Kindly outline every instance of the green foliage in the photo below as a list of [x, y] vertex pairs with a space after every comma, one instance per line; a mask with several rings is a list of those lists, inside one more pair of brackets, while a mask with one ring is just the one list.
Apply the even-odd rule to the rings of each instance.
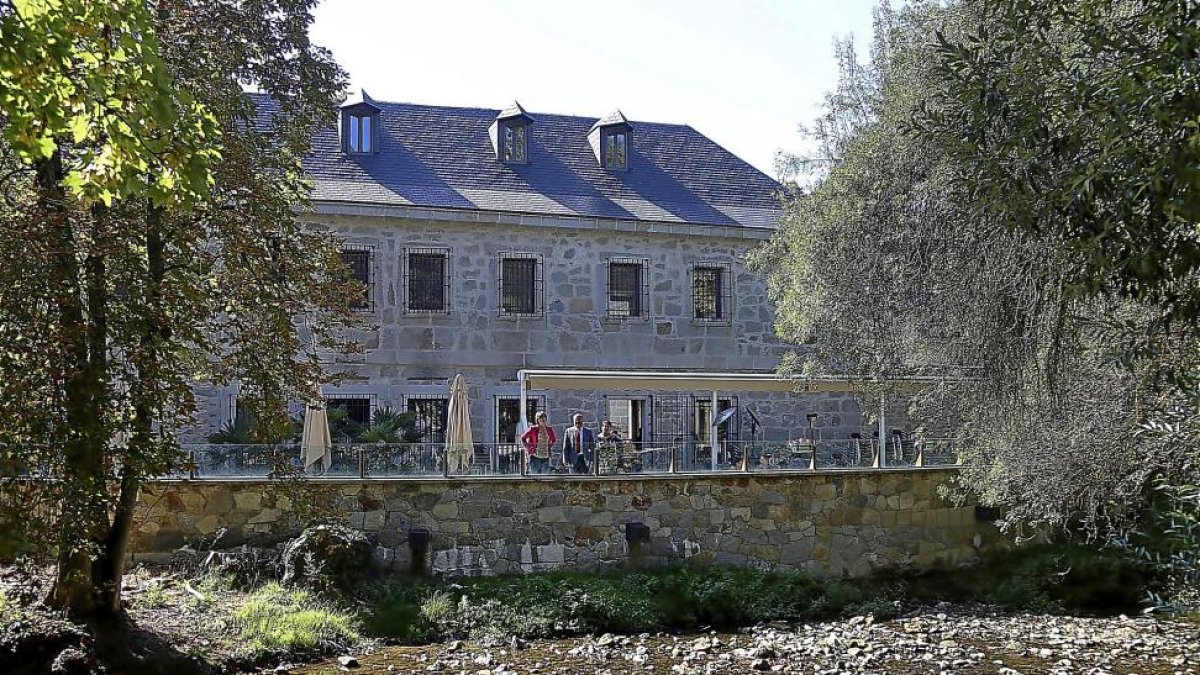
[[277, 584], [269, 584], [245, 599], [242, 605], [233, 611], [232, 624], [244, 649], [254, 656], [285, 652], [289, 654], [343, 649], [360, 639], [354, 619], [351, 615], [317, 601], [306, 592], [286, 590]]
[[[301, 166], [315, 132], [333, 122], [345, 77], [328, 53], [307, 40], [314, 0], [271, 0], [251, 4], [201, 1], [185, 11], [160, 11], [148, 3], [68, 0], [26, 0], [0, 4], [0, 193], [0, 315], [0, 380], [0, 415], [11, 421], [0, 428], [0, 466], [33, 466], [62, 480], [46, 481], [37, 506], [23, 511], [39, 563], [58, 555], [59, 574], [50, 603], [81, 616], [118, 611], [121, 559], [141, 479], [180, 468], [179, 432], [194, 423], [196, 383], [221, 387], [238, 380], [256, 441], [287, 438], [293, 427], [286, 404], [315, 398], [325, 374], [317, 352], [343, 347], [341, 328], [353, 323], [354, 292], [339, 256], [339, 242], [298, 222], [312, 187]], [[4, 504], [20, 503], [12, 485], [3, 483]], [[224, 430], [241, 441], [245, 428]], [[245, 89], [263, 92], [257, 104]]]
[[[1112, 138], [1114, 156], [1093, 153], [1110, 136], [1144, 115], [1115, 102], [1127, 94], [1115, 90], [1129, 61], [1125, 47], [1149, 44], [1171, 33], [1152, 26], [1178, 9], [1160, 6], [1141, 18], [1117, 18], [1101, 7], [1126, 6], [1087, 0], [1062, 3], [913, 2], [896, 11], [880, 6], [870, 60], [863, 62], [849, 43], [837, 46], [842, 78], [810, 132], [819, 156], [794, 159], [793, 168], [810, 170], [810, 183], [789, 189], [778, 234], [754, 255], [778, 308], [777, 332], [787, 341], [809, 347], [783, 369], [798, 375], [845, 374], [875, 381], [912, 426], [930, 436], [955, 438], [964, 464], [957, 491], [1004, 510], [1003, 527], [1031, 526], [1101, 540], [1138, 519], [1156, 476], [1194, 483], [1200, 423], [1193, 414], [1170, 422], [1179, 429], [1171, 434], [1144, 434], [1143, 423], [1196, 408], [1200, 352], [1193, 334], [1162, 320], [1170, 292], [1120, 290], [1132, 278], [1104, 266], [1110, 252], [1157, 258], [1157, 245], [1187, 257], [1195, 239], [1194, 218], [1163, 233], [1150, 206], [1172, 211], [1172, 200], [1146, 201], [1160, 189], [1183, 189], [1173, 174], [1151, 190], [1152, 168], [1167, 159], [1148, 155], [1135, 162], [1127, 151], [1163, 142], [1173, 153], [1187, 133], [1185, 119], [1154, 119], [1124, 141]], [[1088, 43], [1088, 21], [1108, 22], [1095, 34], [1114, 42], [1111, 64]], [[918, 393], [888, 386], [889, 379], [910, 376], [945, 378]], [[1145, 93], [1169, 80], [1191, 82], [1194, 72], [1149, 77], [1128, 91]], [[1129, 175], [1071, 184], [1086, 172], [1118, 173], [1128, 160]], [[1149, 108], [1165, 113], [1179, 103], [1165, 89]], [[1122, 230], [1100, 244], [1092, 225]], [[1175, 278], [1172, 288], [1189, 295], [1198, 285]], [[1107, 271], [1113, 284], [1089, 285], [1088, 278]], [[1004, 23], [1006, 11], [1040, 18]], [[1039, 124], [1057, 125], [1048, 136], [1037, 131]]]
[[168, 606], [171, 604], [173, 594], [169, 590], [165, 583], [160, 582], [152, 584], [149, 588], [144, 590], [136, 596], [134, 602], [136, 606], [144, 608], [160, 608]]
[[1051, 236], [1055, 247], [1072, 253], [1072, 283], [1080, 293], [1114, 295], [1159, 305], [1167, 316], [1190, 321], [1200, 310], [1200, 289], [1194, 281], [1200, 268], [1200, 124], [1196, 121], [1200, 73], [1193, 67], [1200, 55], [1200, 6], [1190, 2], [1067, 0], [1052, 3], [970, 0], [962, 3], [979, 17], [978, 27], [964, 35], [939, 36], [937, 66], [943, 85], [921, 118], [921, 126], [950, 150], [962, 169], [958, 177], [979, 209], [1008, 227]]
[[170, 70], [161, 57], [155, 22], [149, 4], [111, 0], [23, 0], [0, 12], [0, 110], [5, 120], [3, 134], [22, 160], [31, 164], [61, 154], [67, 160], [62, 184], [87, 203], [101, 202], [107, 206], [127, 196], [147, 197], [161, 204], [184, 204], [208, 195], [211, 179], [209, 164], [219, 158], [217, 121], [191, 93], [173, 88]]
[[378, 443], [391, 444], [420, 442], [423, 432], [418, 428], [416, 413], [399, 411], [388, 406], [379, 409], [375, 412], [371, 425], [365, 426], [349, 418], [347, 410], [339, 406], [328, 408], [327, 415], [331, 437], [335, 442], [352, 443]]
[[922, 602], [948, 601], [955, 602], [978, 602], [1016, 609], [1051, 613], [1074, 612], [1113, 613], [1136, 611], [1145, 599], [1146, 590], [1154, 584], [1154, 571], [1120, 550], [1071, 544], [1039, 544], [991, 552], [975, 565], [951, 570], [921, 571], [891, 570], [878, 576], [874, 581], [892, 595]]
[[415, 443], [420, 441], [423, 435], [417, 424], [417, 417], [415, 413], [406, 411], [402, 412], [387, 406], [376, 411], [370, 427], [360, 433], [358, 437], [359, 441], [365, 443]]
[[589, 575], [559, 572], [516, 577], [475, 578], [445, 585], [403, 581], [379, 584], [368, 591], [366, 627], [370, 634], [408, 642], [440, 637], [542, 637], [590, 632], [636, 633], [663, 630], [694, 629], [704, 626], [738, 626], [762, 621], [830, 618], [843, 615], [849, 606], [865, 597], [855, 584], [836, 582], [819, 583], [801, 572], [768, 573], [749, 569], [687, 566], [660, 570]]
[[249, 444], [254, 443], [251, 416], [239, 413], [234, 420], [225, 422], [218, 431], [211, 434], [207, 437], [208, 443], [219, 444]]
[[1158, 494], [1147, 517], [1144, 527], [1131, 530], [1118, 542], [1137, 559], [1152, 567], [1160, 577], [1148, 594], [1148, 598], [1156, 607], [1184, 614], [1200, 613], [1200, 485], [1173, 485], [1161, 479], [1156, 487]]

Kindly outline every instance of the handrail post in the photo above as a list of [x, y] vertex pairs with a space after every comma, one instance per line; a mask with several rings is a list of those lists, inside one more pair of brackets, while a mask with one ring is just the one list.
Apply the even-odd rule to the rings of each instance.
[[443, 444], [442, 448], [443, 470], [443, 478], [449, 478], [450, 474], [449, 453], [448, 445]]
[[196, 452], [195, 447], [189, 448], [188, 469], [188, 478], [191, 480], [196, 480], [198, 473], [197, 469], [198, 467], [196, 460]]
[[753, 446], [753, 441], [750, 446], [743, 446], [742, 451], [741, 466], [740, 468], [741, 472], [749, 472], [749, 455]]
[[528, 476], [528, 464], [527, 459], [528, 451], [522, 446], [518, 448], [518, 467], [520, 476], [524, 477]]
[[594, 477], [600, 475], [599, 468], [599, 463], [600, 453], [598, 444], [594, 444], [592, 451], [592, 468], [591, 472]]
[[677, 474], [676, 446], [675, 442], [668, 445], [669, 458], [668, 461], [668, 473], [673, 474]]
[[817, 447], [814, 439], [810, 439], [810, 458], [809, 467], [808, 467], [810, 471], [816, 471], [817, 467]]
[[367, 467], [365, 450], [360, 446], [357, 451], [359, 474], [360, 479], [365, 479], [367, 476]]

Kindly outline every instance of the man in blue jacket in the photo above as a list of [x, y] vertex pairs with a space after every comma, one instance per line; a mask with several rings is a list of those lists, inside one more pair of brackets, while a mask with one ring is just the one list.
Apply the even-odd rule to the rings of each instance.
[[592, 431], [584, 427], [582, 414], [577, 413], [572, 417], [573, 424], [564, 432], [563, 457], [564, 464], [569, 467], [574, 474], [587, 474], [589, 470], [589, 463], [594, 460], [596, 444], [595, 437]]

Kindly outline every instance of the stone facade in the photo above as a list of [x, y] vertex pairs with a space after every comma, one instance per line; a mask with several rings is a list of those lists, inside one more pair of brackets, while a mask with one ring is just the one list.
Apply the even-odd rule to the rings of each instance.
[[[515, 217], [487, 223], [392, 217], [365, 207], [359, 215], [313, 215], [312, 226], [333, 229], [350, 244], [370, 247], [373, 308], [366, 317], [374, 326], [360, 335], [365, 354], [331, 356], [331, 369], [345, 379], [324, 389], [325, 396], [372, 396], [376, 405], [404, 409], [409, 397], [446, 396], [453, 375], [462, 372], [470, 388], [472, 420], [477, 443], [497, 441], [496, 400], [518, 396], [516, 373], [521, 368], [615, 369], [772, 372], [788, 348], [773, 334], [774, 310], [761, 275], [746, 268], [745, 255], [771, 233], [768, 229], [677, 225], [663, 228], [616, 222], [602, 228], [594, 221]], [[863, 427], [863, 415], [854, 395], [793, 395], [721, 392], [721, 397], [752, 408], [762, 422], [765, 440], [782, 440], [804, 435], [806, 412], [819, 412], [817, 426], [823, 438], [844, 438]], [[405, 249], [417, 247], [449, 250], [449, 311], [443, 315], [405, 312]], [[539, 255], [542, 316], [514, 317], [500, 314], [499, 267], [503, 252]], [[607, 319], [607, 260], [618, 257], [645, 259], [647, 316], [635, 319]], [[616, 391], [612, 392], [534, 392], [556, 426], [565, 426], [574, 412], [583, 412], [593, 426], [608, 415], [606, 397], [653, 399], [652, 392]], [[702, 264], [728, 265], [726, 322], [706, 322], [693, 319], [692, 270]], [[201, 426], [190, 438], [195, 441], [230, 418], [237, 388], [201, 391]], [[709, 392], [695, 392], [695, 400], [707, 405]], [[660, 439], [669, 436], [662, 429], [648, 429]]]
[[[817, 474], [680, 476], [636, 479], [602, 478], [351, 481], [324, 480], [293, 484], [240, 481], [160, 482], [147, 487], [142, 496], [132, 544], [135, 557], [160, 557], [186, 545], [195, 549], [278, 542], [300, 531], [295, 505], [300, 497], [373, 538], [382, 563], [407, 570], [413, 562], [409, 534], [422, 527], [430, 533], [424, 572], [462, 576], [535, 572], [554, 569], [595, 570], [631, 564], [662, 564], [689, 559], [720, 564], [779, 569], [803, 569], [820, 576], [865, 574], [878, 566], [952, 564], [972, 560], [989, 537], [990, 525], [977, 521], [973, 507], [944, 502], [937, 490], [956, 475], [950, 468], [875, 471], [840, 471]], [[649, 542], [631, 545], [625, 540], [628, 523], [642, 523], [649, 528]]]

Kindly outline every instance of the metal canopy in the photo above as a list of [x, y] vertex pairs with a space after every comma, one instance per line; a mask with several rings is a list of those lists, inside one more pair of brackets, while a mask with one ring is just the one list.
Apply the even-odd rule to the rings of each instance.
[[[678, 372], [599, 370], [522, 370], [518, 371], [518, 380], [523, 383], [522, 390], [604, 390], [671, 391], [844, 392], [861, 391], [881, 382], [861, 379], [832, 377], [818, 378], [785, 378], [774, 373], [748, 372]], [[889, 380], [887, 384], [916, 387], [927, 386], [939, 382], [941, 378], [906, 378], [902, 380]]]

